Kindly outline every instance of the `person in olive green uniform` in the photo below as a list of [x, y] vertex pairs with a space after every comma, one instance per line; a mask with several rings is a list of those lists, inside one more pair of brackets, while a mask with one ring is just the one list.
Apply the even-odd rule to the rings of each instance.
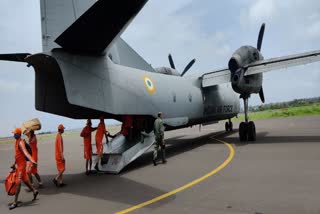
[[164, 132], [164, 127], [162, 118], [162, 114], [160, 111], [158, 114], [158, 118], [155, 120], [154, 125], [154, 131], [156, 143], [155, 143], [153, 155], [153, 163], [156, 167], [157, 163], [158, 152], [160, 152], [163, 164], [167, 162], [165, 158], [165, 151]]

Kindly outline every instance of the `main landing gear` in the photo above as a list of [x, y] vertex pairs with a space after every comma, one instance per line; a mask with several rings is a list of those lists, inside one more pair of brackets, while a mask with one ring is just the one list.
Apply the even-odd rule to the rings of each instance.
[[243, 98], [244, 102], [244, 108], [245, 118], [245, 122], [241, 122], [239, 126], [239, 133], [240, 141], [255, 141], [256, 139], [256, 132], [255, 125], [253, 121], [249, 121], [248, 123], [248, 96], [244, 96]]
[[229, 132], [233, 131], [233, 124], [230, 118], [229, 121], [225, 123], [225, 128], [226, 132], [228, 132], [231, 131]]

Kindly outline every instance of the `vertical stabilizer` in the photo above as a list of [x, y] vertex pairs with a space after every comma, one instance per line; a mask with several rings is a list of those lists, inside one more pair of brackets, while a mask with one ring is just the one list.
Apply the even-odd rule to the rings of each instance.
[[41, 12], [42, 34], [42, 39], [43, 51], [49, 51], [54, 48], [58, 47], [60, 46], [53, 41], [73, 23], [86, 11], [95, 3], [95, 0], [40, 0]]

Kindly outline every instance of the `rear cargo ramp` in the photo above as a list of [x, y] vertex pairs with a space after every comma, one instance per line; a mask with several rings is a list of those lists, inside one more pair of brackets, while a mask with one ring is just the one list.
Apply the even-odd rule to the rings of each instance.
[[[149, 134], [141, 133], [140, 136], [137, 136], [136, 139], [130, 140], [121, 134], [117, 134], [115, 138], [112, 139], [108, 144], [104, 144], [104, 154], [101, 162], [98, 166], [100, 171], [113, 174], [117, 174], [126, 166], [135, 160], [143, 154], [154, 144], [155, 140], [154, 133], [152, 132]], [[93, 155], [96, 156], [96, 154]]]

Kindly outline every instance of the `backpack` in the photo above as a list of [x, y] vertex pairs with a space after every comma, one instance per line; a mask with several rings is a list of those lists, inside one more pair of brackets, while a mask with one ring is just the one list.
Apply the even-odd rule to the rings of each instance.
[[7, 176], [5, 180], [5, 187], [7, 194], [11, 196], [15, 195], [16, 191], [16, 185], [15, 185], [17, 173], [16, 174], [16, 170], [12, 170]]
[[[32, 156], [32, 149], [30, 145], [25, 141], [23, 142], [25, 142], [25, 146], [30, 156]], [[27, 158], [26, 156], [26, 161], [31, 161]]]
[[[30, 156], [32, 156], [32, 149], [30, 145], [24, 140], [22, 140], [24, 143], [28, 153], [29, 153]], [[25, 159], [26, 157], [26, 161], [30, 161], [26, 156]]]

